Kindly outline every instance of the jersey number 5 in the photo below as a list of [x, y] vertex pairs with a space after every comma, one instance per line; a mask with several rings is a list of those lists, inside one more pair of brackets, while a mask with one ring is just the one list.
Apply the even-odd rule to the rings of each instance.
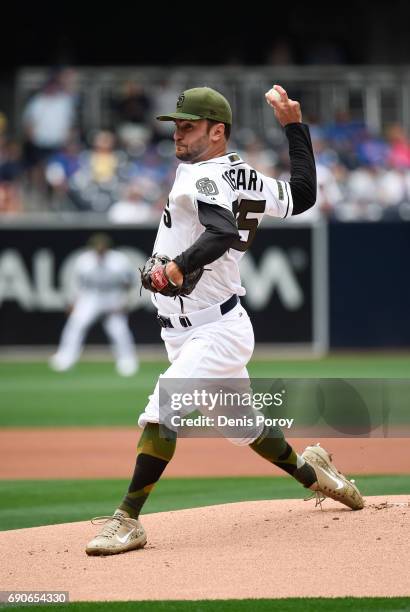
[[232, 248], [239, 251], [246, 251], [251, 245], [254, 239], [258, 225], [258, 219], [254, 218], [247, 218], [248, 213], [257, 213], [261, 214], [265, 211], [266, 201], [262, 200], [257, 200], [259, 201], [242, 199], [239, 205], [238, 200], [232, 203], [232, 210], [237, 222], [238, 230], [248, 230], [248, 237], [246, 241], [239, 239], [235, 240], [231, 247]]
[[163, 217], [164, 223], [166, 227], [171, 228], [172, 224], [171, 216], [169, 208], [169, 199], [168, 199], [164, 210]]

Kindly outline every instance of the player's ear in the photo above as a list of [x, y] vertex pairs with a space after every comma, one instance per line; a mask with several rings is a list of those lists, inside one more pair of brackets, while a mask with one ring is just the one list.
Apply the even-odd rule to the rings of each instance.
[[211, 139], [213, 142], [217, 142], [224, 138], [225, 131], [225, 127], [223, 123], [216, 123], [211, 127], [210, 134]]

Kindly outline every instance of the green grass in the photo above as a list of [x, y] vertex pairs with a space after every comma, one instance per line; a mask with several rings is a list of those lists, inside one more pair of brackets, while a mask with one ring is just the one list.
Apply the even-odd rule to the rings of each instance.
[[[121, 378], [116, 374], [112, 363], [81, 362], [73, 370], [63, 374], [53, 373], [44, 362], [24, 362], [18, 363], [0, 362], [0, 427], [49, 427], [72, 426], [132, 426], [147, 403], [147, 397], [152, 391], [159, 375], [167, 366], [165, 362], [143, 363], [138, 375], [130, 379]], [[318, 377], [408, 378], [410, 370], [410, 355], [358, 355], [352, 356], [331, 356], [320, 360], [254, 361], [248, 366], [251, 376], [263, 378]]]
[[[149, 601], [127, 602], [81, 602], [70, 604], [62, 604], [52, 609], [86, 612], [89, 610], [93, 612], [121, 611], [156, 612], [288, 612], [383, 612], [395, 611], [405, 612], [410, 610], [410, 598], [403, 597], [391, 598], [352, 598], [294, 598], [273, 600], [267, 599], [184, 601]], [[32, 609], [44, 612], [49, 612], [50, 606], [36, 606]], [[27, 609], [27, 606], [13, 606], [11, 610], [20, 610]]]
[[131, 378], [122, 378], [117, 376], [111, 363], [82, 363], [71, 371], [61, 374], [50, 371], [45, 363], [0, 363], [0, 427], [88, 426], [121, 425], [134, 425], [138, 414], [143, 410], [157, 378], [162, 369], [160, 363], [144, 363], [138, 376]]
[[[109, 514], [114, 510], [126, 491], [128, 484], [127, 480], [26, 480], [22, 481], [0, 481], [0, 530], [6, 530], [50, 524], [88, 520], [93, 516]], [[235, 478], [180, 478], [164, 479], [160, 481], [144, 507], [144, 513], [158, 512], [232, 502], [268, 499], [303, 498], [305, 492], [298, 483], [290, 478], [274, 477], [239, 477]], [[357, 480], [364, 495], [410, 494], [410, 481], [408, 476], [372, 476], [357, 476]]]
[[[1, 362], [0, 367], [0, 427], [113, 426], [133, 426], [166, 363], [143, 363], [139, 375], [131, 380], [117, 377], [112, 363], [80, 363], [70, 372], [58, 375], [50, 371], [45, 363], [34, 362], [13, 363]], [[89, 519], [93, 516], [110, 513], [122, 497], [129, 482], [125, 480], [72, 480], [54, 481], [39, 480], [35, 481], [0, 481], [0, 528], [4, 530]], [[356, 611], [361, 612], [410, 611], [410, 598], [360, 598], [261, 600], [129, 602], [84, 602], [58, 606], [60, 610], [80, 611], [137, 610], [141, 612], [243, 612], [247, 611], [266, 612]], [[303, 497], [303, 489], [290, 478], [225, 478], [163, 479], [143, 509], [147, 513], [238, 501]], [[318, 360], [253, 361], [249, 367], [251, 376], [264, 378], [295, 377], [318, 377], [409, 378], [410, 355], [358, 355], [352, 356], [334, 356]], [[361, 476], [357, 478], [364, 495], [410, 494], [409, 476]], [[50, 606], [36, 606], [34, 610], [47, 611]], [[12, 606], [16, 611], [28, 606]]]
[[354, 378], [408, 378], [410, 371], [410, 354], [357, 354], [333, 355], [320, 359], [289, 360], [253, 361], [248, 365], [251, 376], [268, 378], [273, 377], [303, 377]]

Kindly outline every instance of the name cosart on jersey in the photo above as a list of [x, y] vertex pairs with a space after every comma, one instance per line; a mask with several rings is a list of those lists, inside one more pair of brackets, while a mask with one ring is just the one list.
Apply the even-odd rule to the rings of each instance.
[[222, 174], [222, 178], [228, 183], [233, 190], [238, 190], [242, 189], [250, 191], [252, 190], [262, 192], [263, 188], [263, 181], [256, 171], [254, 169], [236, 168], [232, 168], [227, 170]]

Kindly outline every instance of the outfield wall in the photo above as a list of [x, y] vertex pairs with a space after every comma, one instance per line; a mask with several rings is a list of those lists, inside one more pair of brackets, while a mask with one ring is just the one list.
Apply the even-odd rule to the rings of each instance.
[[410, 347], [410, 277], [408, 269], [410, 260], [410, 223], [405, 222], [354, 223], [344, 224], [336, 223], [329, 225], [329, 297], [330, 346], [337, 348], [359, 347], [363, 348], [394, 347]]
[[[152, 250], [157, 228], [116, 228], [100, 226], [89, 227], [60, 224], [56, 226], [29, 227], [25, 226], [3, 228], [0, 233], [0, 344], [4, 346], [17, 345], [37, 346], [55, 344], [59, 338], [69, 297], [73, 262], [89, 237], [96, 230], [109, 232], [116, 246], [130, 257], [136, 270], [143, 265]], [[324, 234], [325, 228], [306, 225], [276, 224], [260, 229], [251, 251], [242, 260], [241, 273], [248, 294], [242, 300], [252, 316], [257, 342], [298, 347], [311, 347], [315, 350], [324, 350], [326, 339], [326, 311], [324, 299], [326, 292], [318, 290], [325, 282], [322, 265], [326, 258], [318, 252], [325, 243]], [[161, 342], [150, 293], [145, 291], [140, 295], [139, 280], [130, 297], [130, 319], [135, 338], [140, 343], [151, 344]], [[101, 328], [97, 326], [89, 334], [89, 342], [96, 344], [105, 341]]]
[[[410, 223], [364, 223], [307, 225], [289, 222], [261, 227], [250, 251], [242, 260], [241, 271], [247, 294], [242, 300], [253, 320], [257, 343], [279, 347], [310, 348], [317, 352], [324, 352], [328, 348], [381, 348], [410, 346], [410, 288], [405, 268], [410, 254]], [[63, 224], [19, 225], [14, 223], [0, 227], [0, 346], [39, 346], [56, 344], [65, 319], [65, 312], [70, 292], [72, 264], [90, 235], [98, 229], [109, 232], [118, 248], [128, 254], [137, 270], [141, 266], [152, 249], [156, 231], [154, 227], [122, 227], [68, 222]], [[132, 292], [130, 302], [130, 321], [136, 341], [145, 344], [161, 343], [153, 307], [148, 292], [139, 293], [139, 283]], [[90, 333], [88, 342], [94, 344], [106, 343], [101, 327], [97, 326]]]

